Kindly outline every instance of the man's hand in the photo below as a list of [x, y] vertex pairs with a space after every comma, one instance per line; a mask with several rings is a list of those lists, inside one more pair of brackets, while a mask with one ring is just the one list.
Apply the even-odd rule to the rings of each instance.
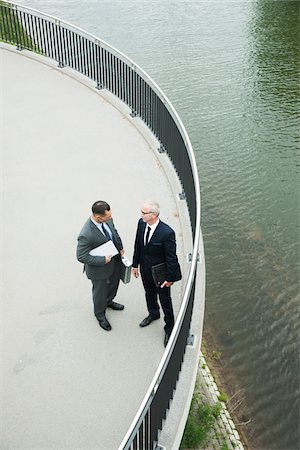
[[121, 252], [120, 253], [121, 257], [124, 256], [124, 252], [125, 254], [124, 249], [123, 249], [119, 251]]
[[139, 276], [139, 272], [138, 268], [132, 268], [132, 273], [135, 278], [138, 278]]
[[105, 264], [107, 264], [111, 261], [112, 257], [112, 255], [108, 255], [106, 256], [105, 257]]
[[161, 286], [161, 288], [167, 287], [171, 287], [169, 286], [173, 285], [173, 282], [164, 281], [164, 282]]

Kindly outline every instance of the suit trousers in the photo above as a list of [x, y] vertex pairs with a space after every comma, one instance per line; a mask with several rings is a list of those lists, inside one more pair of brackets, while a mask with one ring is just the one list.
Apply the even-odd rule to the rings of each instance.
[[170, 335], [172, 330], [174, 326], [174, 315], [171, 296], [171, 292], [170, 287], [160, 288], [161, 287], [156, 287], [152, 277], [151, 271], [143, 271], [141, 267], [141, 273], [143, 284], [145, 290], [145, 294], [148, 312], [152, 317], [157, 318], [160, 314], [160, 310], [158, 302], [158, 297], [164, 314], [164, 318], [165, 324], [164, 329], [166, 334]]
[[113, 258], [109, 264], [114, 264], [113, 273], [109, 278], [103, 279], [91, 279], [92, 283], [92, 292], [94, 307], [94, 313], [96, 317], [100, 317], [104, 315], [108, 304], [114, 299], [117, 293], [118, 288], [120, 280], [120, 273], [119, 262]]

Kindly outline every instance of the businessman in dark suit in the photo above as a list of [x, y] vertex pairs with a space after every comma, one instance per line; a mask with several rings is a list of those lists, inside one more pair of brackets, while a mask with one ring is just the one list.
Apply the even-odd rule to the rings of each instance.
[[[83, 227], [78, 237], [77, 254], [77, 260], [84, 264], [84, 270], [87, 276], [92, 281], [92, 291], [94, 307], [94, 313], [101, 327], [107, 331], [111, 330], [111, 326], [106, 317], [105, 312], [107, 307], [116, 310], [123, 310], [124, 306], [114, 301], [118, 288], [120, 279], [121, 257], [124, 253], [122, 241], [114, 225], [111, 212], [110, 207], [105, 201], [96, 201], [92, 207], [92, 215], [87, 221]], [[110, 255], [102, 256], [91, 256], [90, 251], [110, 240], [112, 240], [119, 253], [114, 256]]]
[[[148, 200], [144, 203], [141, 210], [142, 217], [138, 223], [135, 241], [132, 270], [133, 276], [139, 278], [139, 267], [145, 292], [147, 307], [149, 315], [140, 323], [140, 327], [145, 327], [151, 324], [151, 322], [160, 318], [160, 308], [158, 302], [158, 297], [164, 313], [164, 318], [165, 324], [164, 328], [165, 332], [164, 345], [166, 346], [174, 325], [174, 316], [170, 288], [173, 282], [181, 278], [181, 274], [176, 252], [176, 242], [175, 233], [173, 229], [159, 219], [159, 206], [157, 202]], [[165, 280], [160, 287], [156, 287], [152, 276], [151, 267], [161, 263], [166, 263], [166, 273]]]

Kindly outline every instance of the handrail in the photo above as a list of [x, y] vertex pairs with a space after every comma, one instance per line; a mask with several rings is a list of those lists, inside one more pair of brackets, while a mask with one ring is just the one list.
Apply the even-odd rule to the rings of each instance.
[[[160, 142], [162, 147], [169, 155], [182, 183], [188, 206], [193, 236], [193, 245], [190, 268], [179, 313], [167, 347], [145, 396], [127, 433], [119, 446], [119, 450], [133, 448], [146, 448], [154, 442], [157, 436], [157, 429], [153, 433], [149, 432], [151, 417], [149, 410], [175, 353], [178, 352], [176, 366], [179, 372], [184, 354], [188, 330], [192, 312], [198, 256], [201, 235], [200, 220], [200, 191], [197, 167], [194, 154], [190, 140], [181, 120], [171, 103], [151, 77], [129, 58], [110, 45], [91, 34], [66, 22], [36, 10], [8, 1], [1, 1], [0, 8], [4, 21], [0, 25], [0, 39], [23, 48], [35, 51], [58, 61], [60, 67], [69, 66], [94, 80], [99, 88], [107, 88], [131, 107], [133, 116], [138, 116], [144, 121]], [[142, 446], [136, 443], [143, 439]], [[146, 432], [141, 431], [142, 424]], [[143, 424], [146, 417], [147, 423]], [[169, 397], [172, 398], [172, 390]], [[157, 428], [161, 422], [159, 419]]]

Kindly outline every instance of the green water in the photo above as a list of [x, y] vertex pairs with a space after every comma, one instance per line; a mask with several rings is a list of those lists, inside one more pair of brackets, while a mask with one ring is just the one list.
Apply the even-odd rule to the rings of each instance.
[[202, 226], [205, 244], [207, 281], [205, 326], [213, 330], [230, 381], [241, 394], [242, 404], [238, 411], [242, 421], [249, 422], [246, 428], [251, 448], [296, 450], [300, 448], [299, 435], [299, 174], [300, 167], [299, 156], [299, 1], [249, 1], [135, 1], [25, 0], [24, 4], [60, 17], [102, 38], [137, 62], [161, 87], [177, 109], [188, 131], [195, 151], [201, 179], [202, 201]]

